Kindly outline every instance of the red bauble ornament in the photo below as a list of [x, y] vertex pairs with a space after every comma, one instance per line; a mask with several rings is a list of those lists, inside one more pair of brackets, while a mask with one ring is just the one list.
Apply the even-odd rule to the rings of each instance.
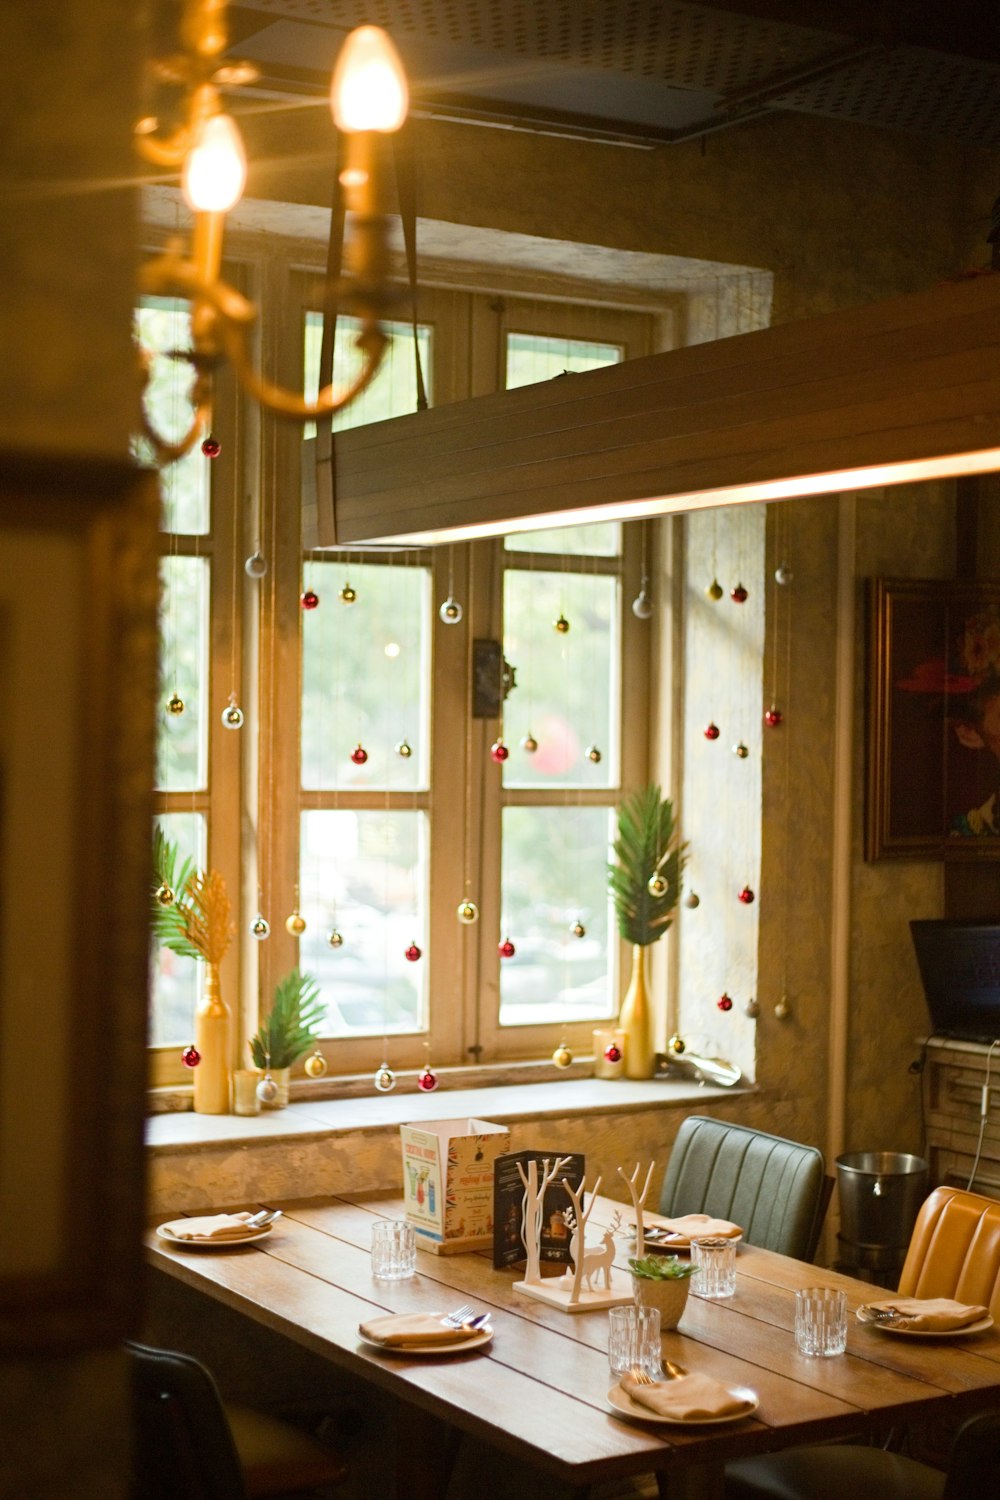
[[313, 589], [308, 589], [301, 594], [300, 599], [300, 603], [303, 610], [311, 611], [318, 607], [320, 601], [318, 596]]
[[740, 604], [744, 603], [748, 596], [748, 590], [739, 582], [731, 591], [730, 596], [733, 602]]
[[422, 951], [416, 943], [411, 943], [407, 948], [404, 955], [408, 962], [417, 962], [422, 956]]
[[211, 434], [202, 441], [201, 450], [203, 454], [210, 459], [214, 459], [218, 457], [221, 452], [221, 443]]
[[181, 1060], [185, 1067], [193, 1069], [201, 1062], [201, 1055], [193, 1045], [190, 1045], [182, 1051]]
[[514, 944], [508, 937], [498, 945], [498, 952], [501, 958], [512, 958], [515, 954], [516, 949]]
[[755, 893], [747, 884], [738, 892], [738, 898], [741, 903], [748, 905], [753, 903], [755, 899]]
[[491, 747], [490, 752], [491, 758], [498, 763], [503, 763], [509, 758], [509, 749], [499, 738]]
[[717, 1008], [723, 1012], [729, 1012], [733, 1007], [733, 1002], [730, 996], [724, 992], [717, 1002]]
[[435, 1090], [438, 1086], [438, 1078], [429, 1067], [425, 1067], [418, 1075], [417, 1080], [417, 1084], [419, 1089], [424, 1092], [430, 1092]]
[[620, 1062], [622, 1058], [622, 1053], [618, 1046], [612, 1043], [605, 1050], [604, 1057], [607, 1062], [613, 1064]]
[[767, 727], [778, 727], [783, 721], [783, 714], [773, 703], [766, 711], [764, 715], [764, 722]]
[[351, 752], [351, 759], [354, 764], [358, 765], [362, 765], [366, 763], [368, 759], [368, 753], [359, 742], [355, 749]]
[[719, 738], [720, 731], [717, 725], [713, 721], [704, 729], [704, 737], [709, 740], [713, 741]]

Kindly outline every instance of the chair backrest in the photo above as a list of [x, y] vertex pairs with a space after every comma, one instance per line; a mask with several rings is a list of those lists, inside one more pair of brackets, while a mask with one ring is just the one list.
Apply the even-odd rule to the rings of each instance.
[[130, 1342], [125, 1345], [130, 1357], [133, 1396], [134, 1436], [132, 1500], [243, 1500], [247, 1500], [243, 1472], [218, 1391], [208, 1369], [187, 1355]]
[[915, 1222], [897, 1290], [905, 1296], [952, 1297], [967, 1303], [987, 1305], [994, 1317], [1000, 1318], [1000, 1201], [945, 1185], [934, 1189], [921, 1206]]
[[806, 1260], [813, 1259], [829, 1194], [823, 1156], [817, 1148], [707, 1117], [689, 1116], [682, 1123], [669, 1159], [660, 1200], [660, 1213], [671, 1217], [699, 1211], [740, 1224], [747, 1243]]
[[972, 1416], [958, 1431], [948, 1464], [946, 1480], [941, 1500], [967, 1500], [973, 1496], [986, 1497], [997, 1493], [997, 1474], [1000, 1467], [1000, 1413], [990, 1412]]

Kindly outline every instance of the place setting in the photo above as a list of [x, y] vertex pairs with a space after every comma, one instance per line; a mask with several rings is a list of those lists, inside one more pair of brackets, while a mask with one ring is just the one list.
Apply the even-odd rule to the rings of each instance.
[[661, 1218], [656, 1223], [643, 1226], [644, 1250], [661, 1253], [684, 1253], [689, 1251], [693, 1241], [703, 1239], [725, 1239], [737, 1244], [743, 1239], [743, 1229], [732, 1222], [701, 1213], [693, 1213], [675, 1218]]
[[178, 1248], [190, 1250], [219, 1250], [248, 1245], [267, 1237], [283, 1214], [280, 1209], [264, 1209], [253, 1213], [249, 1211], [189, 1217], [167, 1222], [157, 1226], [155, 1233], [159, 1239]]
[[[382, 1314], [363, 1321], [357, 1329], [362, 1341], [383, 1351], [411, 1356], [434, 1356], [468, 1352], [491, 1343], [493, 1336], [490, 1312], [478, 1310], [470, 1303], [464, 1303], [448, 1312]], [[416, 1276], [416, 1241], [413, 1225], [403, 1220], [381, 1219], [373, 1223], [371, 1231], [371, 1268], [374, 1281], [396, 1282]]]
[[993, 1326], [994, 1320], [985, 1306], [965, 1303], [951, 1298], [892, 1297], [859, 1305], [856, 1312], [856, 1320], [881, 1332], [896, 1335], [929, 1338], [951, 1338], [968, 1336], [985, 1331]]
[[615, 1380], [607, 1392], [607, 1399], [615, 1415], [634, 1422], [698, 1427], [738, 1421], [753, 1414], [759, 1405], [756, 1393], [748, 1387], [729, 1384], [661, 1357], [659, 1309], [633, 1305], [609, 1310], [609, 1365]]

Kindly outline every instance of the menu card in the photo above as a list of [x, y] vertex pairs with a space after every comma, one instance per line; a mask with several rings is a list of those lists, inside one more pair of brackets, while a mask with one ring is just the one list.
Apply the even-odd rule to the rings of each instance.
[[[527, 1176], [529, 1162], [537, 1162], [540, 1182], [544, 1173], [544, 1162], [553, 1163], [555, 1153], [532, 1150], [523, 1150], [496, 1157], [494, 1165], [493, 1264], [496, 1269], [526, 1262], [526, 1249], [522, 1232], [523, 1201], [525, 1190], [518, 1168], [519, 1163]], [[571, 1231], [563, 1213], [573, 1207], [563, 1182], [564, 1178], [578, 1191], [585, 1175], [585, 1156], [581, 1153], [558, 1153], [568, 1158], [566, 1164], [545, 1191], [540, 1250], [540, 1262], [570, 1264]]]

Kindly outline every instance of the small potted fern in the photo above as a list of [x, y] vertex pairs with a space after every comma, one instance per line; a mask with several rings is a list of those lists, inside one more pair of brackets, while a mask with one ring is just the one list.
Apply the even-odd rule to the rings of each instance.
[[296, 1061], [314, 1045], [319, 1026], [324, 1019], [326, 1008], [320, 997], [318, 985], [313, 977], [296, 969], [277, 982], [270, 1012], [250, 1041], [250, 1048], [254, 1066], [263, 1072], [269, 1072], [279, 1091], [270, 1107], [279, 1108], [288, 1104], [290, 1070]]

